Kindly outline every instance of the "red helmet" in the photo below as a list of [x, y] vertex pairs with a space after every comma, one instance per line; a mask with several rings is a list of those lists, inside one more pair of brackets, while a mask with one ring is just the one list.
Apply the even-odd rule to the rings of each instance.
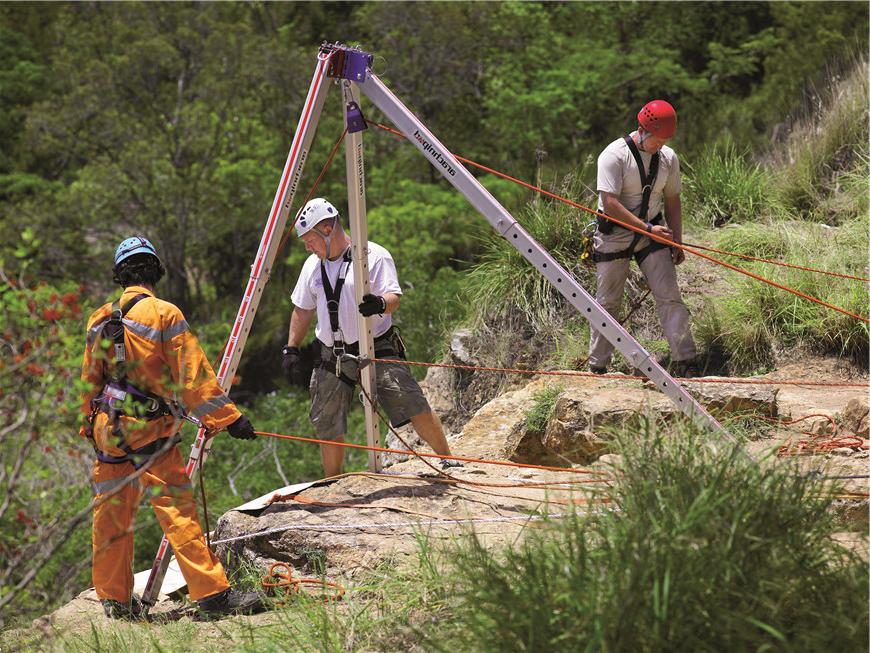
[[639, 124], [654, 136], [666, 139], [672, 138], [676, 131], [677, 123], [676, 112], [671, 104], [663, 100], [652, 100], [642, 107], [637, 117]]

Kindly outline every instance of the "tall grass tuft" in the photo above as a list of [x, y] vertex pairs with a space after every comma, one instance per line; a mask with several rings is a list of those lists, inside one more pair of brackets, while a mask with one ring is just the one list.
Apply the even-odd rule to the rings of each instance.
[[[732, 284], [730, 292], [709, 303], [695, 316], [695, 332], [700, 343], [723, 359], [724, 365], [731, 373], [745, 373], [768, 367], [773, 363], [778, 349], [798, 347], [816, 353], [848, 357], [859, 363], [865, 363], [870, 349], [870, 336], [866, 323], [760, 282], [731, 273], [726, 273]], [[851, 221], [837, 228], [797, 221], [778, 223], [774, 225], [741, 225], [723, 229], [717, 245], [723, 249], [758, 257], [770, 258], [856, 276], [867, 276], [868, 256], [868, 222], [866, 217]], [[799, 270], [741, 261], [736, 264], [787, 286], [859, 315], [867, 315], [868, 291], [866, 283]]]
[[555, 386], [547, 387], [534, 394], [532, 398], [533, 402], [526, 414], [526, 429], [536, 433], [543, 433], [552, 414], [556, 404], [564, 389], [560, 384]]
[[781, 210], [771, 196], [768, 173], [758, 164], [750, 161], [748, 151], [739, 152], [734, 143], [729, 140], [709, 146], [700, 158], [693, 163], [683, 162], [688, 174], [684, 176], [686, 202], [684, 213], [687, 221], [702, 227], [718, 227], [731, 223], [741, 223], [776, 217]]
[[870, 110], [867, 100], [870, 89], [870, 65], [865, 57], [858, 61], [850, 73], [842, 79], [834, 74], [827, 87], [812, 94], [803, 110], [803, 118], [797, 121], [790, 134], [784, 151], [776, 155], [779, 171], [774, 189], [780, 202], [798, 217], [833, 224], [867, 214], [867, 201], [868, 143], [870, 139]]
[[[497, 321], [518, 313], [533, 325], [541, 327], [552, 326], [559, 321], [560, 308], [565, 304], [560, 293], [514, 248], [503, 239], [494, 236], [486, 238], [484, 255], [466, 277], [465, 292], [472, 311], [472, 320], [478, 322]], [[559, 202], [530, 203], [516, 218], [528, 232], [585, 286], [594, 288], [594, 278], [590, 268], [580, 260], [581, 246], [584, 233], [594, 216]], [[574, 176], [565, 179], [559, 193], [569, 197], [582, 197], [585, 205], [594, 207], [594, 193], [583, 187]]]
[[747, 461], [736, 448], [714, 450], [701, 443], [699, 435], [688, 431], [669, 435], [650, 431], [639, 444], [625, 445], [618, 482], [603, 492], [609, 509], [571, 517], [529, 534], [521, 544], [494, 556], [477, 537], [467, 538], [451, 555], [455, 563], [454, 592], [458, 599], [450, 625], [430, 633], [427, 649], [478, 651], [742, 651], [754, 650], [866, 651], [868, 626], [868, 572], [864, 562], [832, 541], [831, 499], [817, 481]]

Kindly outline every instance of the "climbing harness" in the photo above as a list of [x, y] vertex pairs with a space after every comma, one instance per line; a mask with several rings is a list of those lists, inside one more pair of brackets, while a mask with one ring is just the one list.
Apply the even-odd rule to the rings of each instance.
[[332, 349], [337, 358], [345, 352], [344, 337], [339, 324], [339, 305], [342, 291], [351, 262], [351, 249], [349, 246], [343, 253], [335, 286], [333, 287], [329, 280], [324, 261], [320, 260], [320, 273], [328, 311], [333, 341]]
[[[334, 286], [330, 283], [324, 262], [320, 262], [321, 280], [326, 300], [333, 340], [332, 357], [324, 358], [321, 354], [315, 362], [315, 366], [333, 372], [345, 383], [352, 386], [356, 385], [356, 380], [342, 372], [342, 363], [352, 360], [358, 362], [358, 369], [362, 369], [371, 362], [360, 357], [359, 352], [359, 343], [345, 343], [339, 323], [339, 308], [341, 294], [352, 259], [351, 250], [349, 246], [342, 256], [342, 263]], [[397, 329], [391, 326], [385, 333], [374, 339], [375, 356], [380, 358], [397, 357], [405, 359], [405, 347]]]
[[[624, 136], [624, 140], [632, 155], [637, 165], [642, 187], [642, 196], [641, 205], [636, 217], [647, 223], [647, 232], [651, 232], [653, 225], [663, 224], [663, 217], [660, 212], [651, 220], [647, 222], [647, 217], [652, 190], [658, 175], [660, 160], [660, 151], [656, 151], [651, 158], [649, 172], [645, 168], [639, 150], [630, 136]], [[668, 247], [668, 245], [651, 240], [649, 246], [639, 252], [635, 253], [635, 247], [644, 235], [635, 231], [631, 242], [628, 248], [616, 252], [602, 253], [593, 251], [592, 258], [594, 262], [606, 262], [626, 258], [631, 258], [633, 254], [639, 266], [647, 256], [654, 251]], [[611, 221], [598, 216], [597, 221], [598, 229], [602, 234], [611, 235], [616, 225]]]
[[[315, 361], [315, 366], [335, 374], [345, 383], [351, 386], [356, 386], [357, 380], [349, 376], [342, 371], [343, 362], [353, 361], [357, 362], [357, 370], [362, 369], [374, 361], [359, 356], [359, 343], [342, 344], [341, 354], [337, 355], [333, 350], [334, 356], [325, 358], [321, 354]], [[391, 326], [385, 333], [374, 339], [374, 357], [380, 359], [393, 359], [406, 360], [406, 352], [404, 343], [397, 327]]]
[[149, 421], [157, 420], [169, 415], [182, 416], [183, 412], [177, 403], [138, 387], [127, 380], [127, 356], [123, 318], [136, 304], [151, 295], [141, 293], [132, 298], [122, 306], [119, 299], [112, 304], [110, 317], [104, 324], [98, 339], [107, 338], [112, 342], [115, 365], [110, 375], [104, 370], [105, 384], [97, 396], [92, 399], [86, 434], [92, 441], [97, 457], [102, 462], [112, 464], [130, 462], [138, 469], [154, 454], [169, 448], [167, 441], [173, 438], [162, 438], [137, 449], [132, 449], [126, 441], [121, 424], [121, 416], [132, 417]]

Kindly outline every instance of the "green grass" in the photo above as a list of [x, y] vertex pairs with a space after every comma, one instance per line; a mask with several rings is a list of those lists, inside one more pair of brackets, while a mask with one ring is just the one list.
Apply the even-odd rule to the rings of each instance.
[[[799, 348], [821, 354], [849, 357], [858, 363], [865, 363], [868, 355], [868, 329], [866, 323], [796, 296], [785, 291], [733, 273], [727, 273], [731, 290], [709, 303], [695, 315], [695, 333], [703, 348], [714, 352], [726, 362], [726, 368], [733, 373], [742, 373], [773, 365], [777, 350]], [[803, 222], [786, 222], [769, 225], [739, 225], [722, 230], [717, 244], [721, 249], [857, 276], [867, 276], [868, 222], [864, 217], [834, 228]], [[738, 265], [806, 294], [853, 313], [866, 316], [868, 303], [867, 285], [861, 282], [765, 264], [736, 261]]]
[[680, 422], [667, 433], [648, 426], [620, 436], [617, 482], [598, 491], [607, 508], [536, 525], [520, 541], [495, 551], [470, 529], [437, 550], [423, 533], [418, 533], [418, 559], [403, 566], [392, 560], [349, 583], [345, 601], [327, 604], [303, 595], [255, 621], [229, 619], [206, 624], [183, 621], [161, 626], [97, 621], [92, 628], [31, 641], [27, 650], [64, 651], [401, 651], [721, 651], [725, 650], [866, 651], [868, 625], [868, 571], [865, 563], [831, 539], [836, 529], [829, 491], [818, 480], [794, 474], [791, 467], [748, 461], [737, 447], [711, 446], [709, 437]]
[[868, 572], [864, 563], [831, 540], [834, 526], [829, 508], [831, 501], [815, 481], [747, 462], [735, 449], [711, 450], [692, 431], [668, 434], [650, 431], [639, 443], [625, 446], [619, 483], [604, 491], [610, 510], [575, 516], [531, 533], [521, 545], [492, 554], [477, 537], [468, 538], [448, 556], [454, 564], [454, 603], [449, 627], [427, 632], [426, 650], [503, 651], [745, 651], [749, 650], [860, 651], [867, 647]]
[[867, 195], [868, 145], [870, 138], [870, 107], [867, 100], [870, 89], [870, 71], [867, 60], [864, 56], [844, 79], [831, 79], [828, 86], [814, 94], [802, 117], [793, 127], [785, 149], [775, 157], [777, 177], [774, 187], [775, 194], [784, 207], [797, 217], [832, 224], [866, 215], [868, 207]]
[[685, 205], [683, 214], [687, 222], [700, 227], [718, 227], [732, 223], [743, 223], [777, 216], [780, 209], [771, 196], [768, 173], [757, 163], [752, 162], [748, 150], [740, 151], [732, 141], [723, 141], [707, 147], [701, 157], [691, 163], [683, 162], [685, 169], [684, 182]]
[[552, 414], [558, 399], [562, 394], [564, 387], [560, 385], [545, 388], [533, 395], [532, 399], [533, 403], [526, 413], [526, 430], [537, 433], [543, 433]]

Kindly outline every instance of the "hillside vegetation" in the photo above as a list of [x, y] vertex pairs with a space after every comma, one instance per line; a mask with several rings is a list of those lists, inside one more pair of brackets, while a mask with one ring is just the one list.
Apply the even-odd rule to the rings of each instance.
[[[238, 307], [322, 40], [345, 39], [372, 51], [385, 81], [453, 151], [593, 207], [595, 157], [606, 144], [630, 128], [642, 101], [664, 96], [678, 107], [681, 128], [674, 143], [684, 165], [684, 210], [692, 243], [868, 277], [868, 14], [862, 3], [127, 3], [0, 4], [0, 138], [0, 628], [17, 626], [62, 604], [88, 585], [90, 577], [89, 448], [78, 434], [77, 382], [85, 321], [92, 310], [115, 295], [110, 272], [112, 252], [123, 237], [140, 232], [154, 241], [169, 270], [157, 293], [181, 306], [212, 361], [219, 356]], [[446, 349], [446, 334], [461, 324], [472, 328], [484, 364], [569, 367], [583, 360], [589, 329], [515, 252], [491, 234], [477, 214], [404, 142], [371, 128], [365, 132], [370, 236], [393, 252], [405, 293], [397, 319], [414, 360], [434, 360]], [[695, 333], [712, 371], [739, 375], [775, 366], [782, 352], [807, 351], [868, 363], [867, 325], [717, 267], [708, 292], [689, 295]], [[461, 623], [472, 629], [511, 616], [484, 609], [523, 552], [490, 563], [469, 543], [460, 567], [443, 578], [403, 577], [370, 589], [385, 612], [355, 625], [316, 605], [290, 616], [301, 647], [331, 650], [402, 647], [411, 631], [433, 643], [436, 632], [420, 613], [456, 618], [470, 602], [482, 605]], [[232, 395], [259, 429], [308, 435], [307, 397], [283, 383], [279, 362], [290, 310], [288, 296], [306, 254], [290, 237], [264, 295]], [[205, 470], [209, 512], [215, 514], [282, 485], [319, 477], [321, 464], [314, 448], [274, 441], [246, 443], [220, 436]], [[588, 215], [483, 174], [480, 179], [590, 291], [595, 279], [579, 255]], [[818, 641], [783, 624], [815, 618], [802, 602], [760, 616], [720, 641], [810, 650]], [[849, 311], [867, 314], [865, 284], [728, 259]], [[294, 212], [341, 132], [340, 92], [329, 97]], [[137, 518], [135, 567], [149, 567], [161, 533], [147, 508]], [[836, 597], [855, 580], [854, 561], [818, 553]], [[71, 650], [150, 647], [150, 634], [69, 643]], [[318, 190], [344, 210], [344, 169], [339, 156]], [[547, 548], [586, 547], [587, 522], [569, 521]], [[569, 595], [570, 610], [601, 609], [621, 594], [602, 584], [586, 604]], [[484, 582], [494, 593], [479, 598], [467, 584], [449, 599], [444, 585], [458, 574]], [[630, 327], [651, 350], [662, 349], [655, 325], [636, 318]], [[659, 601], [654, 642], [678, 636]], [[584, 574], [607, 561], [602, 552], [589, 552]], [[629, 303], [644, 293], [633, 275], [627, 289]], [[765, 533], [772, 548], [787, 546], [784, 533]], [[601, 649], [616, 646], [603, 629], [594, 634]], [[394, 640], [366, 640], [385, 624]], [[847, 628], [842, 635], [848, 651], [858, 632]], [[182, 632], [171, 650], [194, 645]], [[353, 454], [348, 466], [362, 468], [366, 456]], [[350, 431], [360, 433], [361, 417], [355, 413]], [[363, 103], [368, 119], [384, 118]], [[702, 269], [694, 260], [685, 275]]]

